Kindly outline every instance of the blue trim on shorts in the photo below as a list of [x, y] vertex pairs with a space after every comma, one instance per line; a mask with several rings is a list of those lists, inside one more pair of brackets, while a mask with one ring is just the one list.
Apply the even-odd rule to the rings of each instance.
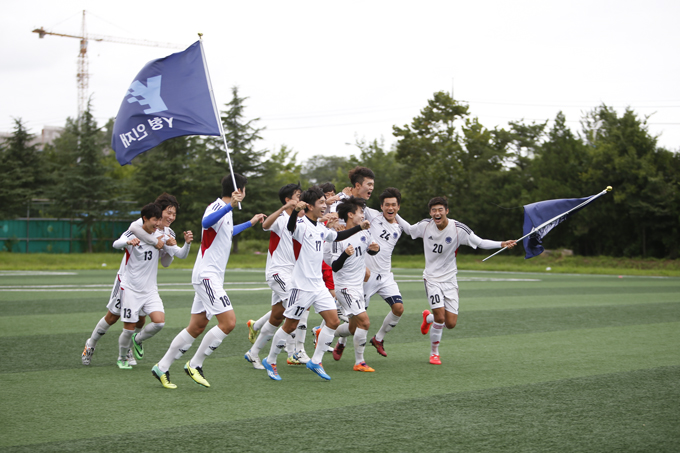
[[397, 296], [392, 296], [384, 299], [387, 304], [391, 307], [392, 306], [395, 304], [399, 303], [403, 304], [402, 296], [400, 295], [395, 295]]

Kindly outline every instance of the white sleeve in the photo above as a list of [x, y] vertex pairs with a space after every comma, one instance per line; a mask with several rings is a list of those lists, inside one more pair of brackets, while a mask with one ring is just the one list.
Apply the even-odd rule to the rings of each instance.
[[368, 207], [364, 210], [364, 218], [370, 222], [377, 216], [380, 215], [378, 211], [372, 208]]
[[324, 237], [324, 241], [328, 242], [332, 242], [336, 240], [337, 238], [337, 233], [336, 231], [332, 229], [326, 228], [326, 232]]
[[404, 232], [405, 234], [410, 235], [411, 231], [414, 226], [411, 225], [402, 218], [397, 214], [395, 218], [397, 222]]
[[129, 235], [130, 231], [128, 230], [123, 233], [120, 238], [113, 242], [113, 248], [121, 250], [127, 246], [127, 241], [135, 237], [134, 235], [130, 234]]
[[333, 261], [333, 257], [332, 253], [333, 247], [336, 243], [332, 242], [326, 242], [324, 243], [323, 256], [324, 261], [327, 265], [331, 266]]
[[422, 237], [427, 226], [429, 225], [430, 221], [429, 219], [425, 219], [410, 227], [410, 234], [413, 240], [414, 239]]
[[175, 257], [180, 259], [184, 259], [188, 256], [190, 251], [191, 243], [185, 243], [181, 248], [174, 246], [177, 249], [174, 254]]
[[483, 239], [476, 237], [478, 238], [480, 242], [479, 241], [478, 247], [482, 249], [493, 249], [502, 248], [501, 242], [499, 241], [495, 241]]
[[143, 228], [139, 220], [131, 223], [128, 229], [133, 232], [136, 237], [146, 244], [154, 246], [158, 243], [158, 239], [152, 234], [146, 232]]

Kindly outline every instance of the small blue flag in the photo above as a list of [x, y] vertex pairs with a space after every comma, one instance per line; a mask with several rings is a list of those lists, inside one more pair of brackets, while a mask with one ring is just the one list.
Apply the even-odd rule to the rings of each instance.
[[[572, 214], [582, 209], [585, 205], [576, 210], [575, 208], [597, 195], [589, 197], [570, 199], [563, 199], [547, 200], [529, 204], [524, 206], [524, 213], [523, 236], [531, 234], [523, 239], [523, 245], [526, 253], [525, 260], [539, 255], [544, 251], [544, 247], [541, 245], [543, 237], [549, 233], [552, 229]], [[558, 217], [546, 225], [542, 224], [556, 217]], [[533, 228], [538, 229], [532, 233]]]
[[173, 137], [192, 135], [205, 135], [220, 136], [220, 131], [210, 92], [200, 41], [197, 41], [185, 50], [150, 62], [140, 71], [130, 86], [121, 105], [113, 127], [112, 147], [116, 153], [116, 158], [121, 165], [129, 164], [134, 157]]

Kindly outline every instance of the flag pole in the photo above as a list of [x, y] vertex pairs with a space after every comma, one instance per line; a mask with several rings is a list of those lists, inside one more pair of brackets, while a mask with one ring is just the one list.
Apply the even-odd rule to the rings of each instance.
[[[208, 86], [214, 111], [221, 135], [223, 139], [225, 149], [229, 166], [234, 189], [236, 190], [237, 186], [234, 174], [230, 153], [225, 134], [223, 125], [220, 117], [215, 98], [208, 67], [203, 46], [202, 38], [203, 34], [202, 33], [198, 33], [202, 59], [206, 76]], [[241, 204], [239, 201], [238, 206], [241, 210]]]
[[[601, 196], [612, 190], [612, 186], [607, 186], [607, 188], [575, 207], [569, 210], [564, 213], [558, 215], [536, 227], [535, 227], [527, 234], [523, 236], [515, 241], [518, 242], [529, 236], [538, 230], [550, 224], [560, 218], [574, 211], [583, 207], [596, 199]], [[499, 250], [481, 261], [485, 261], [507, 249], [507, 247], [504, 247]]]

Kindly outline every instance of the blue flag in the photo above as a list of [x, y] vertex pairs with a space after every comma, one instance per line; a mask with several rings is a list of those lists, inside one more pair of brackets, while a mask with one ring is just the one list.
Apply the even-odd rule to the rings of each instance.
[[[524, 213], [523, 236], [530, 235], [523, 239], [523, 245], [526, 253], [525, 260], [539, 255], [545, 250], [542, 244], [543, 237], [549, 233], [552, 229], [571, 215], [586, 205], [574, 209], [585, 202], [599, 195], [594, 195], [590, 197], [571, 199], [562, 199], [548, 200], [529, 204], [524, 206]], [[542, 225], [552, 219], [553, 221], [545, 225]], [[532, 232], [536, 227], [536, 231]]]
[[140, 71], [130, 86], [121, 105], [113, 127], [112, 147], [116, 153], [116, 158], [121, 165], [129, 164], [134, 157], [173, 137], [192, 135], [221, 135], [209, 88], [200, 42], [198, 41], [185, 50], [150, 62]]

